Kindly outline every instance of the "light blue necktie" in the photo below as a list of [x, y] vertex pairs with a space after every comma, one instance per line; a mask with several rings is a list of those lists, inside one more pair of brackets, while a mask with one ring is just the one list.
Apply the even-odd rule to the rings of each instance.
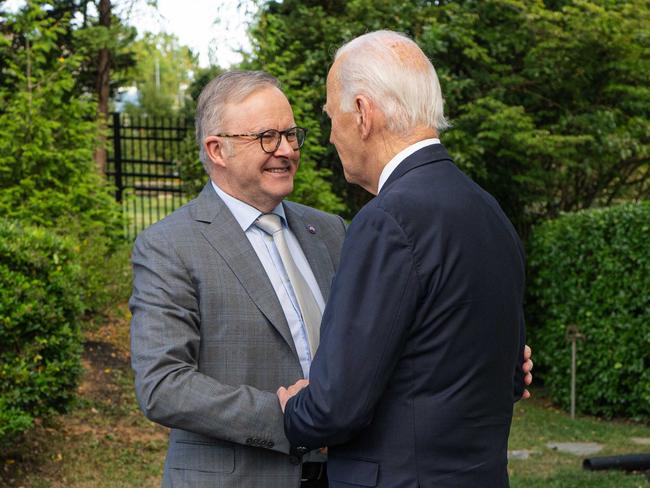
[[297, 266], [289, 250], [285, 237], [280, 216], [273, 214], [263, 214], [255, 221], [255, 225], [273, 238], [276, 247], [283, 263], [298, 302], [307, 333], [312, 359], [318, 346], [320, 334], [320, 326], [322, 315], [321, 311], [311, 290], [307, 282]]

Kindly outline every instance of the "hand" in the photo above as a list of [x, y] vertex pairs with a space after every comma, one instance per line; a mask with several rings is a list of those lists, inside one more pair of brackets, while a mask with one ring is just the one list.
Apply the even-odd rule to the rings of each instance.
[[294, 384], [288, 387], [289, 388], [281, 387], [279, 388], [276, 393], [280, 402], [281, 408], [283, 413], [284, 413], [286, 405], [289, 399], [297, 394], [301, 390], [306, 387], [309, 383], [309, 381], [305, 379], [300, 379]]
[[[533, 362], [531, 358], [532, 356], [532, 352], [531, 348], [527, 345], [525, 345], [524, 350], [524, 362], [522, 367], [524, 374], [524, 381], [525, 385], [531, 385], [533, 377], [531, 372], [533, 368]], [[522, 399], [528, 399], [531, 395], [528, 389], [524, 389], [522, 396]]]

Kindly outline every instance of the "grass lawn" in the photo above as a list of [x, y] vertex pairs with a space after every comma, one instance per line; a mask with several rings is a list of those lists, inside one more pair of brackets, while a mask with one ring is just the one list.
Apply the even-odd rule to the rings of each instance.
[[[69, 414], [60, 416], [46, 425], [40, 424], [11, 448], [0, 453], [0, 486], [10, 488], [137, 488], [160, 486], [166, 443], [167, 430], [146, 420], [139, 411], [134, 398], [128, 351], [128, 311], [122, 306], [116, 315], [97, 329], [87, 333], [84, 359], [85, 375], [79, 389], [80, 401]], [[554, 408], [542, 399], [535, 398], [517, 404], [510, 442], [510, 449], [534, 451], [527, 460], [512, 460], [509, 465], [512, 488], [647, 488], [650, 484], [643, 475], [618, 472], [589, 472], [582, 469], [582, 458], [554, 451], [546, 447], [547, 442], [598, 442], [605, 446], [600, 455], [648, 452], [650, 447], [632, 444], [631, 437], [650, 438], [650, 427], [622, 421], [610, 421], [581, 417], [572, 422], [568, 415]]]
[[650, 438], [650, 427], [635, 423], [620, 421], [607, 421], [592, 417], [578, 417], [572, 421], [569, 415], [557, 409], [542, 399], [536, 398], [533, 389], [533, 399], [516, 403], [509, 445], [510, 450], [528, 450], [533, 452], [527, 460], [510, 460], [509, 465], [511, 488], [645, 488], [650, 486], [645, 476], [641, 474], [628, 474], [616, 471], [588, 471], [582, 469], [583, 457], [556, 451], [545, 446], [550, 442], [596, 442], [604, 446], [602, 451], [589, 457], [650, 452], [650, 445], [638, 445], [631, 441], [632, 437]]

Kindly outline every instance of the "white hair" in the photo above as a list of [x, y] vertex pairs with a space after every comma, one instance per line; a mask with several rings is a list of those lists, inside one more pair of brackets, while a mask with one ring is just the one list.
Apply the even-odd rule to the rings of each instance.
[[443, 108], [444, 103], [438, 78], [433, 65], [417, 44], [405, 35], [393, 31], [381, 30], [362, 35], [350, 41], [338, 49], [335, 59], [338, 63], [337, 79], [339, 83], [341, 96], [340, 109], [345, 112], [354, 111], [354, 97], [362, 94], [372, 99], [386, 116], [388, 129], [393, 132], [403, 134], [416, 127], [429, 127], [439, 132], [449, 126], [445, 118]]
[[199, 97], [196, 110], [195, 127], [196, 139], [199, 149], [200, 159], [206, 171], [210, 175], [210, 161], [206, 153], [203, 142], [207, 136], [218, 132], [223, 123], [225, 105], [233, 103], [239, 103], [258, 90], [269, 87], [281, 88], [278, 79], [263, 71], [231, 71], [222, 74], [211, 80], [203, 89]]

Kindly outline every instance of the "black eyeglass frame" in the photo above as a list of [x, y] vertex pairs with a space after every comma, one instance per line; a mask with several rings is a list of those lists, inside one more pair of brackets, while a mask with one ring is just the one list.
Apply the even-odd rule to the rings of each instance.
[[[307, 133], [307, 129], [298, 126], [294, 126], [283, 131], [279, 131], [275, 129], [270, 129], [257, 133], [227, 134], [222, 133], [213, 135], [220, 137], [252, 137], [256, 139], [259, 139], [261, 148], [265, 153], [272, 154], [277, 151], [281, 143], [282, 137], [283, 135], [287, 140], [287, 141], [291, 146], [293, 150], [298, 150], [303, 146]], [[277, 134], [275, 146], [271, 152], [264, 147], [263, 139], [266, 134]], [[289, 133], [295, 130], [295, 140], [297, 144], [295, 148], [289, 138]], [[299, 135], [302, 131], [302, 140]]]

